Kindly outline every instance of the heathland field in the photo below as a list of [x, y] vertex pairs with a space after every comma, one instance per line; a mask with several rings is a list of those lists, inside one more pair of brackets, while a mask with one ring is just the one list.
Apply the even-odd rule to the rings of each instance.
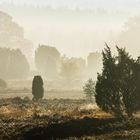
[[[28, 81], [8, 81], [8, 88], [0, 91], [0, 140], [54, 140], [58, 139], [77, 140], [107, 140], [105, 139], [114, 140], [135, 140], [140, 139], [140, 117], [139, 113], [135, 114], [133, 119], [122, 119], [115, 118], [110, 114], [104, 112], [100, 110], [97, 106], [94, 101], [90, 103], [86, 100], [84, 95], [82, 89], [76, 88], [71, 84], [71, 88], [65, 86], [64, 83], [58, 82], [59, 83], [51, 82], [44, 82], [44, 86], [45, 92], [44, 99], [37, 102], [33, 102], [32, 99], [31, 86], [32, 84], [30, 80]], [[79, 87], [81, 86], [79, 83]]]
[[131, 120], [125, 119], [117, 119], [113, 118], [110, 114], [105, 113], [98, 109], [98, 107], [94, 104], [90, 104], [85, 101], [81, 99], [77, 100], [71, 99], [57, 99], [49, 100], [45, 99], [39, 102], [34, 102], [27, 98], [22, 99], [18, 97], [14, 98], [0, 99], [0, 139], [5, 140], [47, 140], [63, 139], [74, 140], [91, 140], [100, 140], [104, 139], [121, 140], [121, 139], [126, 140], [140, 139], [140, 125], [139, 114], [135, 114], [135, 118]]

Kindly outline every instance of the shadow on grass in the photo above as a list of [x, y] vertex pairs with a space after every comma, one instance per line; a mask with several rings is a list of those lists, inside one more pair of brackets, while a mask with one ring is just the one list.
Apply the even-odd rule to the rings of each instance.
[[23, 134], [23, 138], [27, 140], [41, 140], [61, 139], [71, 137], [76, 137], [89, 136], [103, 134], [108, 133], [114, 131], [112, 125], [113, 123], [117, 122], [121, 122], [121, 120], [119, 119], [112, 119], [114, 118], [106, 119], [84, 118], [82, 119], [76, 120], [72, 120], [64, 123], [56, 124], [52, 124], [46, 127], [40, 127], [34, 128]]

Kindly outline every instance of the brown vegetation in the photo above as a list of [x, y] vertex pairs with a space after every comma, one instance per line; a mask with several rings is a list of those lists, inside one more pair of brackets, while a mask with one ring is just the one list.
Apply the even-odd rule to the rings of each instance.
[[85, 100], [75, 100], [65, 99], [43, 100], [40, 102], [33, 102], [27, 97], [23, 99], [16, 97], [18, 98], [6, 99], [0, 99], [0, 140], [8, 140], [12, 139], [19, 140], [53, 139], [71, 139], [69, 140], [76, 139], [116, 139], [114, 140], [123, 139], [140, 139], [139, 131], [140, 133], [140, 119], [127, 120], [115, 119], [109, 114], [107, 114], [99, 110], [96, 105], [92, 104], [88, 104]]

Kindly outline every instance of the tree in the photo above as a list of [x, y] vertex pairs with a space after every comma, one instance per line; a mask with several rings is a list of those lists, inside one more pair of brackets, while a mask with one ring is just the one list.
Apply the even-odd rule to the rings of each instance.
[[56, 48], [55, 47], [45, 46], [47, 45], [43, 45], [39, 46], [35, 53], [35, 62], [37, 70], [43, 75], [47, 77], [48, 78], [53, 78], [57, 76], [58, 72], [58, 67], [60, 58], [60, 54]]
[[139, 111], [140, 109], [140, 55], [135, 62], [133, 69], [134, 71], [134, 76], [135, 80], [133, 80], [133, 84], [135, 84], [135, 88], [134, 86], [135, 90], [135, 101], [136, 99], [135, 104], [135, 108], [134, 106], [135, 111]]
[[33, 100], [35, 101], [39, 101], [37, 100], [42, 99], [44, 94], [43, 81], [41, 77], [42, 76], [34, 76], [34, 78], [32, 84], [32, 88]]
[[85, 71], [86, 66], [85, 61], [84, 59], [80, 58], [76, 58], [74, 57], [70, 58], [64, 57], [63, 59], [62, 57], [61, 64], [61, 76], [65, 78], [65, 79], [71, 81], [69, 80], [74, 80], [83, 78]]
[[1, 79], [0, 80], [0, 88], [6, 88], [7, 86], [7, 84], [5, 80]]
[[26, 58], [19, 49], [14, 50], [13, 48], [13, 50], [6, 48], [0, 48], [0, 77], [2, 78], [11, 79], [15, 79], [26, 78], [28, 76], [30, 68], [29, 69], [29, 64]]
[[32, 42], [26, 39], [25, 40], [24, 33], [24, 29], [15, 22], [14, 22], [12, 17], [8, 14], [4, 12], [0, 11], [0, 46], [2, 47], [6, 47], [12, 49], [20, 49], [25, 56], [26, 54], [26, 56], [30, 61], [32, 57], [31, 58], [33, 51], [33, 46]]
[[96, 102], [101, 109], [107, 112], [109, 112], [113, 114], [118, 117], [122, 117], [125, 113], [129, 116], [127, 117], [132, 117], [133, 113], [137, 110], [138, 105], [138, 101], [137, 97], [139, 97], [140, 95], [140, 90], [139, 86], [140, 80], [140, 65], [138, 64], [138, 60], [134, 60], [124, 49], [117, 47], [116, 47], [118, 52], [118, 56], [112, 56], [110, 48], [107, 46], [103, 52], [103, 67], [102, 74], [98, 74], [98, 76], [96, 86], [96, 95], [95, 93]]
[[118, 55], [117, 59], [116, 57], [118, 63], [117, 65], [118, 77], [119, 77], [118, 81], [119, 87], [118, 87], [122, 95], [122, 100], [124, 105], [123, 109], [124, 107], [125, 113], [130, 117], [132, 117], [133, 112], [137, 111], [136, 110], [136, 82], [135, 65], [136, 63], [134, 59], [132, 58], [131, 57], [125, 50], [126, 49], [122, 49], [117, 47]]
[[84, 92], [84, 94], [85, 94], [87, 99], [91, 102], [92, 101], [95, 94], [95, 84], [92, 79], [89, 79], [83, 88]]
[[96, 92], [95, 97], [97, 105], [103, 110], [110, 113], [114, 114], [116, 116], [122, 116], [122, 111], [121, 104], [122, 106], [121, 100], [120, 100], [122, 96], [118, 89], [118, 77], [117, 73], [115, 57], [113, 56], [112, 55], [110, 48], [107, 46], [102, 53], [103, 57], [103, 67], [102, 74], [98, 74], [96, 86]]

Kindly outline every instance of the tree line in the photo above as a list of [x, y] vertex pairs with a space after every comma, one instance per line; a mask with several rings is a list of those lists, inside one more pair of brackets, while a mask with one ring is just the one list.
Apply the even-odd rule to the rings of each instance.
[[[90, 53], [88, 57], [87, 58], [87, 63], [86, 65], [86, 60], [82, 58], [73, 57], [69, 58], [66, 56], [61, 56], [60, 52], [54, 47], [49, 46], [45, 45], [39, 45], [35, 52], [35, 66], [36, 64], [37, 72], [41, 75], [42, 75], [48, 79], [52, 78], [56, 78], [60, 77], [64, 80], [71, 81], [69, 80], [83, 79], [87, 77], [91, 77], [91, 76], [95, 78], [97, 74], [98, 70], [99, 72], [102, 66], [101, 59], [101, 54], [96, 52], [97, 53]], [[92, 62], [93, 64], [90, 63]]]
[[[36, 68], [35, 73], [37, 76], [38, 74], [43, 76], [47, 79], [53, 79], [60, 78], [64, 80], [70, 81], [72, 80], [85, 78], [87, 76], [89, 77], [93, 75], [95, 76], [98, 70], [97, 66], [101, 61], [101, 55], [98, 53], [90, 53], [88, 59], [88, 65], [86, 65], [86, 61], [82, 58], [77, 58], [75, 57], [69, 58], [65, 56], [61, 56], [60, 52], [54, 47], [53, 47], [46, 45], [39, 45], [37, 49], [35, 50], [34, 63]], [[9, 79], [18, 79], [27, 78], [32, 75], [32, 70], [30, 69], [30, 65], [26, 57], [22, 52], [20, 49], [0, 48], [0, 78]], [[91, 62], [93, 62], [93, 65], [91, 65]], [[90, 75], [86, 74], [89, 73]]]
[[30, 70], [28, 62], [26, 58], [19, 49], [15, 49], [14, 51], [14, 49], [4, 48], [0, 48], [0, 78], [9, 79], [23, 78], [28, 76], [29, 74], [29, 70]]

